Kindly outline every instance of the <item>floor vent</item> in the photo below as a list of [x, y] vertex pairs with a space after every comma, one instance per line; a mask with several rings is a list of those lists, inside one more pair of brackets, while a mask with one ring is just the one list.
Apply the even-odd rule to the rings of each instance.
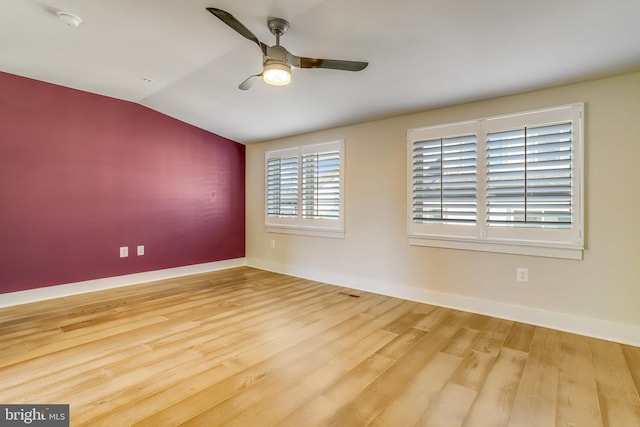
[[356, 298], [360, 298], [360, 295], [358, 295], [342, 291], [338, 293], [349, 297]]

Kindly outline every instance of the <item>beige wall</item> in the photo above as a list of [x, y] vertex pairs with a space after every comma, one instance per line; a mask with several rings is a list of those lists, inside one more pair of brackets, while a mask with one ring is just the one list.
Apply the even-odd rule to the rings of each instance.
[[[246, 254], [249, 265], [362, 289], [436, 303], [618, 340], [640, 345], [640, 248], [640, 134], [640, 72], [617, 77], [461, 105], [260, 143], [247, 146], [247, 181]], [[406, 229], [406, 131], [413, 128], [567, 104], [585, 102], [585, 182], [586, 249], [582, 261], [409, 246]], [[264, 151], [272, 149], [339, 139], [345, 139], [346, 239], [336, 239], [268, 233], [264, 225]], [[529, 268], [529, 283], [516, 282], [516, 267]], [[271, 248], [270, 241], [275, 239], [276, 249]]]

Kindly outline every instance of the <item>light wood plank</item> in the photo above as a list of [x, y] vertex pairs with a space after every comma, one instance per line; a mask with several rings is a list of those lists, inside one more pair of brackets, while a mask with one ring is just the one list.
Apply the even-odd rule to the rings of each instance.
[[461, 362], [461, 358], [441, 352], [435, 355], [422, 369], [415, 374], [407, 385], [380, 413], [370, 425], [385, 426], [411, 426], [417, 423], [421, 415], [434, 398], [440, 393], [448, 380]]
[[[275, 386], [262, 388], [260, 401], [247, 410], [238, 414], [226, 424], [229, 426], [237, 426], [241, 427], [261, 423], [269, 425], [281, 425], [281, 419], [292, 413], [339, 379], [347, 372], [364, 360], [373, 352], [391, 340], [395, 335], [383, 330], [375, 330], [365, 339], [337, 354], [331, 355], [317, 366], [312, 366], [304, 361], [310, 369], [306, 374], [298, 376], [290, 382], [281, 381]], [[204, 422], [212, 418], [204, 417]]]
[[640, 348], [627, 345], [621, 345], [622, 349], [634, 382], [636, 387], [636, 391], [640, 394]]
[[482, 388], [485, 381], [493, 367], [494, 363], [512, 325], [512, 323], [507, 321], [497, 319], [493, 319], [483, 316], [482, 329], [478, 329], [474, 337], [476, 337], [468, 350], [460, 355], [464, 357], [460, 365], [453, 375], [450, 382], [478, 391]]
[[464, 427], [503, 427], [508, 425], [509, 419], [527, 357], [526, 353], [505, 348], [499, 353], [490, 373], [487, 377], [463, 424]]
[[447, 383], [442, 390], [430, 404], [417, 422], [416, 426], [437, 427], [457, 427], [462, 425], [469, 409], [477, 394], [477, 391], [452, 383]]
[[555, 424], [558, 390], [558, 377], [560, 358], [560, 332], [542, 328], [536, 328], [530, 346], [531, 350], [527, 359], [513, 407], [509, 425], [513, 427], [530, 427], [533, 420], [537, 426], [551, 426]]
[[558, 406], [556, 420], [556, 425], [563, 426], [582, 426], [587, 427], [604, 425], [600, 411], [596, 381], [594, 377], [594, 368], [588, 338], [570, 334], [561, 334], [561, 354], [558, 391]]
[[458, 330], [448, 341], [443, 348], [442, 352], [456, 356], [463, 358], [462, 357], [466, 354], [470, 347], [476, 339], [478, 334], [478, 331], [466, 327]]
[[486, 325], [479, 335], [477, 339], [473, 344], [472, 349], [481, 352], [490, 354], [497, 356], [500, 351], [505, 348], [504, 344], [508, 335], [511, 331], [514, 322], [502, 319], [492, 318]]
[[589, 339], [589, 343], [593, 357], [593, 363], [601, 413], [604, 424], [612, 426], [640, 426], [640, 398], [626, 360], [622, 351], [621, 345], [593, 339]]
[[532, 325], [523, 324], [515, 321], [504, 343], [504, 347], [529, 353], [531, 343], [536, 327]]
[[73, 426], [173, 426], [178, 425], [293, 426], [358, 425], [383, 426], [439, 425], [454, 426], [640, 426], [640, 348], [587, 338], [535, 326], [398, 299], [249, 268], [243, 267], [0, 309], [0, 403], [70, 403]]
[[[348, 332], [363, 325], [368, 319], [354, 316], [359, 307], [369, 308], [375, 301], [354, 300], [347, 303], [349, 307], [338, 305], [334, 306], [331, 315], [316, 322], [270, 341], [268, 346], [240, 354], [237, 360], [248, 368], [241, 372], [148, 417], [141, 421], [141, 425], [178, 425], [194, 418], [193, 424], [198, 426], [201, 415], [215, 416], [221, 419], [235, 415], [229, 410], [234, 408], [224, 403], [229, 399], [242, 392], [244, 397], [243, 404], [256, 403], [262, 397], [252, 386], [273, 377], [272, 382], [277, 383], [291, 377], [295, 378], [307, 371], [308, 366], [315, 367], [317, 362], [322, 360], [335, 348], [324, 348], [331, 340], [330, 335], [321, 339], [309, 339], [328, 330], [337, 334]], [[352, 324], [346, 323], [350, 319]]]
[[456, 311], [451, 311], [448, 316], [444, 317], [432, 333], [426, 335], [412, 348], [387, 370], [380, 375], [362, 392], [329, 421], [328, 425], [355, 425], [371, 422], [378, 414], [402, 389], [407, 383], [420, 369], [423, 364], [436, 354], [464, 323], [470, 316], [470, 314]]

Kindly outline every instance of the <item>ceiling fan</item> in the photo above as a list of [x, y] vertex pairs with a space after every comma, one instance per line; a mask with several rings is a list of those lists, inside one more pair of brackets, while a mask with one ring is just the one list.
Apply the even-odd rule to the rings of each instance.
[[248, 78], [239, 85], [239, 89], [248, 90], [253, 84], [255, 80], [261, 77], [268, 83], [274, 85], [285, 85], [291, 82], [291, 68], [321, 68], [350, 71], [360, 71], [367, 67], [367, 62], [300, 57], [292, 54], [280, 45], [280, 37], [288, 31], [290, 26], [288, 21], [280, 18], [269, 18], [268, 23], [269, 31], [277, 37], [275, 46], [269, 46], [262, 42], [248, 29], [232, 15], [223, 10], [208, 6], [207, 10], [241, 35], [257, 44], [261, 49], [263, 56], [263, 71]]

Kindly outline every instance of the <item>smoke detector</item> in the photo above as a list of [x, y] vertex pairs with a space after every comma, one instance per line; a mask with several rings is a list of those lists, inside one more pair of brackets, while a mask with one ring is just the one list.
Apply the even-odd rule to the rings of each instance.
[[82, 21], [80, 17], [77, 16], [67, 12], [61, 11], [57, 11], [56, 14], [61, 22], [71, 27], [76, 28], [79, 26]]

